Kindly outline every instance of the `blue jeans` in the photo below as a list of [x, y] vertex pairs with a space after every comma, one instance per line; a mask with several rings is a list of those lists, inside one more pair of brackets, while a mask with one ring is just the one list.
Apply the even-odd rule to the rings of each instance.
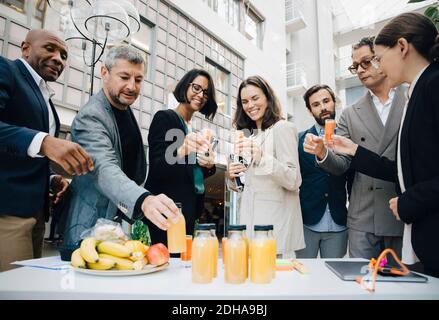
[[347, 244], [348, 234], [347, 230], [339, 232], [316, 232], [304, 227], [304, 235], [306, 247], [302, 250], [296, 251], [297, 258], [317, 258], [320, 249], [320, 258], [340, 258], [344, 257], [347, 251]]

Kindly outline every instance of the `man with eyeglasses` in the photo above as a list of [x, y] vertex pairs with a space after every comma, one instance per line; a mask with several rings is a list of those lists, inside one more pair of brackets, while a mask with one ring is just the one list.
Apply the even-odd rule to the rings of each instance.
[[[350, 138], [354, 142], [390, 159], [394, 158], [399, 126], [402, 113], [406, 100], [406, 87], [390, 88], [388, 79], [379, 69], [379, 65], [374, 53], [373, 37], [366, 37], [352, 47], [352, 65], [348, 68], [352, 74], [356, 74], [368, 91], [359, 101], [344, 110], [339, 120], [337, 128], [337, 134]], [[380, 252], [386, 248], [393, 248], [399, 257], [401, 255], [403, 226], [401, 222], [396, 220], [389, 209], [389, 200], [396, 196], [394, 183], [387, 182], [355, 172], [351, 190], [347, 224], [348, 228], [349, 253], [350, 257], [371, 259], [378, 256]], [[326, 148], [319, 137], [312, 136], [305, 139], [306, 151], [316, 155], [318, 166], [330, 173], [336, 175], [343, 174], [349, 169], [351, 158], [346, 156], [338, 155]]]

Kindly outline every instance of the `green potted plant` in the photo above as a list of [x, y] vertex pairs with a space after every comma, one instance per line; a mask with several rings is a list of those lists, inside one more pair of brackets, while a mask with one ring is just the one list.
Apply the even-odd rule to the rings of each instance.
[[[439, 5], [439, 1], [438, 0], [436, 4], [431, 6], [426, 9], [425, 14], [427, 16], [433, 21], [437, 29], [439, 30], [439, 8], [438, 10]], [[407, 3], [416, 3], [425, 1], [427, 0], [411, 0]]]

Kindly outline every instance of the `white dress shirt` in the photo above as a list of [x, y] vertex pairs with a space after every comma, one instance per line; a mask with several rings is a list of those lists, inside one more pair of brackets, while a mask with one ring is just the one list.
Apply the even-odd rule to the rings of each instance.
[[48, 135], [55, 136], [56, 128], [56, 124], [53, 112], [49, 102], [51, 98], [55, 93], [34, 69], [28, 64], [26, 60], [19, 58], [23, 63], [35, 81], [43, 97], [47, 107], [49, 116], [49, 133], [43, 132], [39, 132], [33, 139], [31, 143], [28, 148], [27, 153], [31, 158], [39, 157], [43, 156], [39, 155], [43, 139]]
[[389, 98], [383, 105], [380, 100], [373, 92], [369, 90], [370, 93], [372, 98], [373, 103], [384, 126], [385, 126], [391, 109], [396, 92], [396, 89], [392, 88], [389, 92]]
[[[402, 168], [401, 155], [401, 137], [402, 129], [404, 122], [410, 98], [419, 79], [424, 72], [428, 66], [421, 70], [415, 79], [411, 84], [408, 93], [408, 99], [404, 109], [399, 132], [398, 137], [397, 167], [398, 179], [401, 191], [403, 194], [406, 190], [403, 174]], [[413, 264], [420, 261], [416, 255], [413, 249], [411, 240], [411, 236], [412, 224], [405, 224], [404, 227], [403, 237], [402, 256], [402, 262], [406, 264]]]

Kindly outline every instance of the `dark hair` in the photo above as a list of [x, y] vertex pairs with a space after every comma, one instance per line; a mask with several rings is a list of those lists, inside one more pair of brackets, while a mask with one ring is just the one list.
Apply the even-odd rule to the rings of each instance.
[[352, 50], [357, 50], [364, 46], [368, 46], [372, 52], [372, 53], [376, 52], [374, 50], [374, 43], [375, 37], [373, 36], [369, 37], [365, 37], [363, 38], [357, 43], [352, 46]]
[[335, 95], [333, 91], [329, 86], [325, 85], [315, 85], [307, 90], [303, 97], [304, 100], [307, 108], [311, 111], [311, 107], [309, 101], [310, 97], [317, 92], [321, 90], [327, 90], [331, 96], [334, 103], [336, 102], [336, 100]]
[[241, 93], [242, 89], [250, 85], [260, 88], [263, 92], [267, 100], [267, 106], [262, 123], [262, 129], [263, 131], [270, 127], [277, 122], [282, 119], [281, 109], [279, 101], [270, 85], [263, 78], [259, 76], [251, 76], [242, 82], [240, 86], [238, 91], [237, 102], [237, 110], [236, 110], [233, 122], [234, 126], [239, 130], [246, 129], [252, 130], [257, 128], [256, 123], [252, 120], [248, 116], [243, 109], [241, 97]]
[[438, 32], [433, 22], [427, 17], [418, 13], [405, 13], [396, 17], [384, 26], [376, 38], [375, 45], [382, 45], [388, 47], [394, 47], [397, 43], [399, 39], [403, 38], [413, 45], [417, 52], [429, 61], [436, 61], [439, 57], [439, 41]]
[[174, 96], [179, 103], [188, 103], [187, 92], [190, 84], [195, 78], [199, 76], [205, 76], [208, 80], [208, 93], [207, 91], [208, 98], [206, 103], [202, 109], [198, 111], [204, 115], [206, 119], [213, 120], [214, 117], [218, 108], [216, 101], [215, 86], [212, 78], [208, 72], [204, 70], [200, 69], [192, 69], [184, 75], [180, 81], [177, 84], [173, 92]]

